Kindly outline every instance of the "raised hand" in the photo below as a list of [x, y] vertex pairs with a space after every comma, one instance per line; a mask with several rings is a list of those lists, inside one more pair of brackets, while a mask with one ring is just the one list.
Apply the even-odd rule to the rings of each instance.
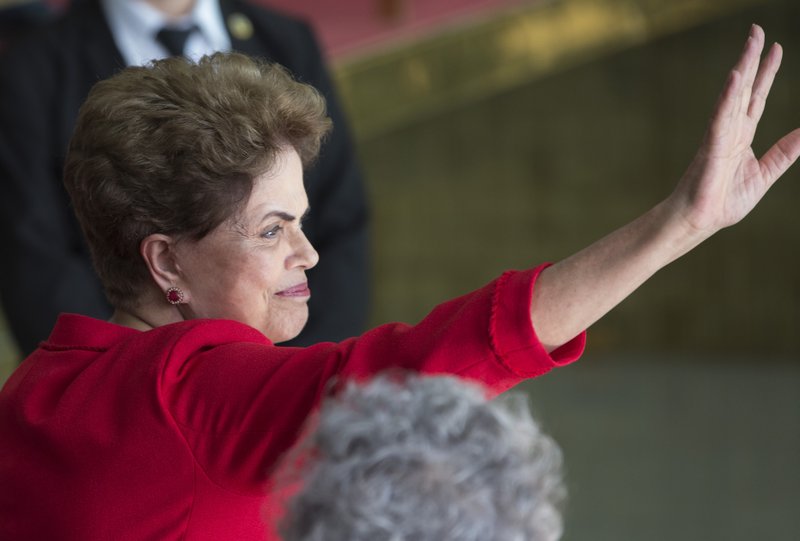
[[603, 316], [657, 271], [696, 246], [721, 228], [734, 224], [750, 212], [770, 187], [800, 155], [800, 128], [783, 137], [758, 160], [752, 152], [751, 143], [782, 55], [780, 45], [773, 45], [761, 63], [760, 58], [764, 43], [764, 31], [754, 24], [740, 58], [730, 75], [717, 104], [701, 148], [671, 195], [643, 215], [575, 254], [544, 270], [536, 284], [531, 305], [531, 320], [538, 336], [548, 350], [558, 347]]
[[796, 129], [779, 140], [758, 160], [751, 147], [756, 128], [763, 112], [768, 94], [781, 61], [782, 50], [779, 44], [773, 44], [761, 63], [760, 59], [764, 44], [764, 31], [757, 25], [753, 25], [740, 58], [730, 74], [717, 103], [702, 145], [671, 197], [674, 208], [693, 230], [709, 235], [720, 229], [736, 223], [749, 213], [772, 185], [800, 155], [800, 129]]

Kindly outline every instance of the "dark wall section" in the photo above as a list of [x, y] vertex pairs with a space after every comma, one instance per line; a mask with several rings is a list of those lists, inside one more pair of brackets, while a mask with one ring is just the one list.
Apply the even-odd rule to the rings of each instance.
[[[791, 2], [773, 1], [553, 75], [460, 109], [363, 141], [361, 149], [371, 183], [375, 222], [375, 323], [400, 319], [415, 321], [438, 301], [480, 285], [503, 269], [562, 258], [640, 213], [668, 193], [690, 161], [727, 72], [737, 56], [752, 21], [764, 25], [768, 41], [779, 41], [785, 48], [784, 62], [754, 146], [760, 152], [780, 134], [800, 125], [800, 36], [794, 27], [800, 18], [800, 7]], [[593, 329], [589, 347], [594, 351], [633, 350], [800, 353], [800, 291], [798, 283], [800, 232], [797, 209], [800, 198], [800, 168], [796, 167], [772, 191], [758, 209], [736, 228], [722, 233], [657, 276]]]

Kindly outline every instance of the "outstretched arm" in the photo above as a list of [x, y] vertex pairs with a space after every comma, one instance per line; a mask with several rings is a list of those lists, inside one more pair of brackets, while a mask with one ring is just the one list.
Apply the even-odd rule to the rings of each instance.
[[657, 271], [693, 248], [722, 228], [735, 224], [751, 211], [771, 186], [800, 155], [800, 129], [796, 129], [779, 140], [759, 159], [754, 155], [751, 144], [773, 80], [780, 64], [783, 49], [777, 44], [772, 45], [762, 63], [760, 59], [764, 44], [764, 32], [759, 26], [753, 25], [741, 56], [728, 78], [716, 106], [700, 149], [671, 195], [642, 216], [574, 255], [546, 269], [538, 279], [531, 305], [531, 320], [540, 340], [548, 350], [557, 348], [602, 317]]

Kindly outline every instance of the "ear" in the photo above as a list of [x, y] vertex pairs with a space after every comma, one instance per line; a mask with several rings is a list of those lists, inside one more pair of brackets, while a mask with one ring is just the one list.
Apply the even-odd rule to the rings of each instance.
[[181, 283], [180, 270], [176, 260], [176, 242], [172, 237], [162, 234], [153, 234], [144, 238], [140, 244], [140, 253], [153, 280], [163, 292], [172, 287], [180, 287]]

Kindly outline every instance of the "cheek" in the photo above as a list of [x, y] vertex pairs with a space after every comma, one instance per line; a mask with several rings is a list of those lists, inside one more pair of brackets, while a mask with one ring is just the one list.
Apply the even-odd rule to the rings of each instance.
[[265, 249], [259, 248], [248, 254], [246, 259], [241, 262], [240, 271], [245, 281], [260, 292], [266, 294], [273, 293], [279, 290], [281, 285], [280, 281], [282, 274], [282, 263], [279, 255]]
[[274, 263], [267, 258], [252, 258], [245, 264], [236, 269], [237, 273], [233, 280], [228, 280], [230, 290], [226, 295], [226, 300], [229, 305], [237, 306], [248, 314], [251, 325], [256, 321], [262, 324], [266, 318], [267, 325], [274, 316], [280, 317], [285, 307], [281, 298], [273, 296], [275, 292], [281, 290], [280, 276], [275, 271]]
[[222, 292], [226, 304], [247, 314], [248, 319], [262, 321], [272, 310], [274, 304], [273, 289], [273, 284], [269, 279], [256, 269], [239, 269], [239, 273], [231, 280], [226, 280], [227, 291]]
[[225, 276], [220, 281], [226, 283], [231, 290], [236, 292], [240, 299], [249, 304], [261, 300], [269, 300], [272, 294], [278, 290], [280, 285], [280, 269], [272, 258], [257, 254], [248, 254], [244, 257], [232, 258], [221, 275]]
[[226, 257], [205, 261], [192, 284], [192, 294], [196, 305], [204, 315], [213, 314], [217, 317], [233, 318], [251, 324], [255, 323], [254, 319], [261, 321], [269, 303], [274, 282], [267, 273], [269, 269], [264, 262], [245, 257], [240, 254], [226, 254]]

